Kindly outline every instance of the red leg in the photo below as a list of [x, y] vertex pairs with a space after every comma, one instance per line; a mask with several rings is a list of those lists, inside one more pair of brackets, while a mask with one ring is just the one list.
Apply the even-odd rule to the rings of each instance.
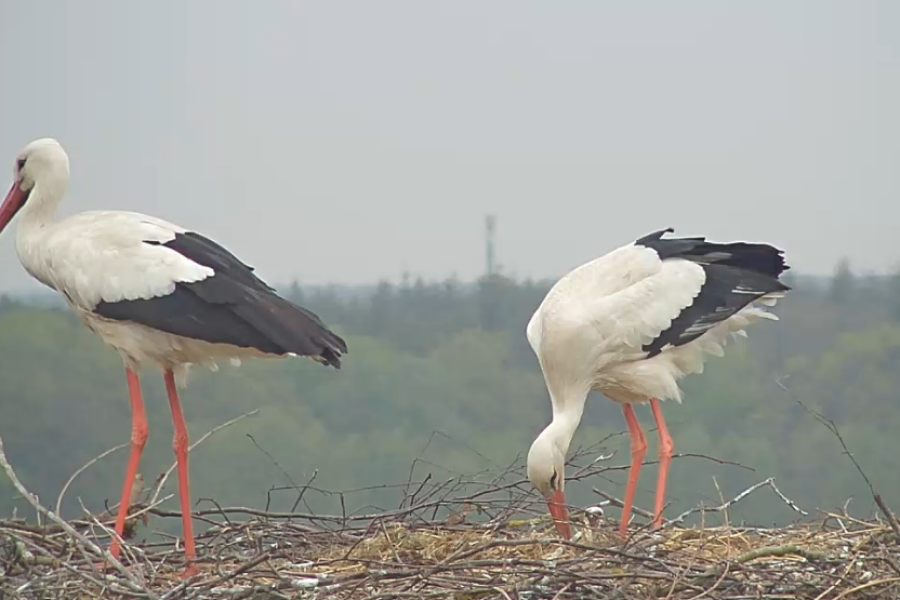
[[655, 517], [653, 523], [653, 527], [659, 527], [662, 523], [662, 514], [668, 473], [674, 446], [663, 416], [659, 400], [657, 399], [650, 399], [651, 408], [657, 427], [659, 438], [659, 469], [654, 513]]
[[196, 555], [192, 524], [189, 488], [188, 465], [188, 436], [172, 370], [166, 370], [164, 376], [165, 384], [173, 418], [174, 435], [173, 446], [177, 462], [180, 501], [182, 513], [186, 566], [182, 576], [186, 578], [198, 574], [199, 570], [194, 562]]
[[[139, 377], [132, 369], [126, 367], [126, 375], [130, 399], [132, 416], [131, 450], [127, 467], [120, 504], [115, 527], [115, 531], [119, 536], [123, 535], [125, 522], [129, 507], [134, 482], [137, 472], [141, 455], [149, 433], [141, 391]], [[114, 537], [111, 542], [110, 551], [113, 557], [118, 558], [120, 551], [119, 539]]]
[[625, 495], [619, 534], [623, 539], [627, 537], [627, 529], [633, 505], [633, 500], [643, 459], [647, 449], [647, 443], [643, 432], [637, 420], [632, 407], [628, 404], [623, 404], [623, 411], [631, 438], [631, 450], [632, 460]]

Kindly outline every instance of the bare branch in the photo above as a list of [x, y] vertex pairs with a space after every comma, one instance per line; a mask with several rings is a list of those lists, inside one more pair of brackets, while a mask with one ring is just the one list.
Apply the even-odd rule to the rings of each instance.
[[809, 407], [792, 392], [784, 383], [788, 376], [776, 379], [776, 384], [783, 390], [809, 414], [825, 427], [837, 438], [845, 454], [850, 460], [863, 479], [869, 489], [874, 501], [892, 529], [899, 544], [900, 542], [900, 523], [881, 496], [875, 489], [871, 481], [848, 447], [835, 422]]
[[131, 442], [127, 442], [114, 447], [107, 450], [89, 461], [73, 473], [63, 486], [58, 496], [55, 508], [60, 515], [62, 511], [62, 505], [64, 496], [69, 487], [78, 476], [95, 463], [116, 451], [129, 446]]
[[[259, 409], [254, 409], [219, 425], [210, 430], [191, 444], [188, 448], [188, 452], [192, 451], [207, 439], [219, 431], [232, 425], [244, 419], [255, 415], [259, 413]], [[165, 473], [159, 480], [149, 501], [149, 504], [155, 504], [169, 476], [177, 467], [177, 461], [172, 463]]]
[[42, 514], [61, 527], [75, 540], [90, 552], [108, 561], [125, 579], [129, 587], [135, 591], [142, 592], [151, 598], [157, 597], [141, 586], [119, 561], [110, 554], [108, 550], [103, 550], [76, 530], [54, 512], [47, 509], [40, 504], [37, 498], [27, 490], [18, 478], [13, 468], [7, 459], [3, 445], [2, 437], [0, 437], [0, 465], [17, 490], [34, 508], [38, 513]]
[[[313, 504], [317, 496], [341, 503], [341, 514], [329, 515], [222, 506], [214, 499], [207, 499], [215, 508], [193, 512], [196, 518], [210, 525], [196, 535], [201, 575], [186, 582], [177, 578], [182, 552], [177, 537], [160, 531], [161, 542], [122, 543], [122, 555], [131, 575], [146, 589], [138, 589], [119, 572], [101, 573], [92, 566], [98, 552], [82, 542], [114, 535], [109, 522], [91, 515], [58, 526], [53, 512], [49, 524], [40, 527], [17, 520], [0, 521], [0, 597], [71, 600], [94, 597], [175, 600], [323, 597], [338, 600], [376, 599], [521, 598], [528, 597], [566, 600], [622, 597], [694, 600], [705, 598], [764, 598], [810, 597], [810, 590], [825, 590], [820, 599], [846, 597], [864, 590], [887, 597], [900, 597], [899, 556], [880, 540], [892, 534], [887, 524], [826, 513], [823, 521], [772, 528], [754, 528], [735, 525], [684, 527], [685, 513], [658, 530], [635, 526], [626, 545], [617, 538], [617, 522], [605, 519], [600, 512], [572, 508], [574, 541], [558, 539], [542, 498], [530, 488], [520, 457], [504, 466], [489, 465], [475, 473], [446, 477], [408, 475], [402, 483], [375, 486], [403, 501], [392, 511], [370, 506], [348, 510], [346, 502], [358, 506], [368, 490], [331, 491], [303, 485]], [[575, 481], [617, 470], [595, 446], [576, 450], [569, 461]], [[696, 508], [695, 512], [725, 511], [767, 487], [799, 514], [805, 514], [767, 478], [714, 508]], [[181, 514], [156, 507], [157, 501], [137, 512], [167, 518]], [[614, 504], [617, 499], [598, 490]]]

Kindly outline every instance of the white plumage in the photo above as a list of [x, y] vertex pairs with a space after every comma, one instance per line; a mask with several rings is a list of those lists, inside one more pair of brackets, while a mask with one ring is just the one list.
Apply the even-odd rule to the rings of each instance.
[[[31, 142], [16, 159], [15, 180], [0, 208], [0, 232], [18, 215], [15, 245], [22, 264], [34, 278], [62, 294], [84, 324], [123, 356], [132, 408], [132, 445], [115, 531], [121, 536], [140, 457], [149, 432], [136, 368], [146, 363], [162, 368], [173, 417], [187, 566], [185, 576], [196, 572], [187, 475], [187, 434], [175, 381], [183, 385], [187, 367], [195, 362], [216, 369], [216, 360], [258, 356], [305, 356], [338, 369], [347, 348], [345, 341], [328, 329], [316, 315], [283, 299], [232, 254], [208, 238], [162, 220], [133, 212], [91, 211], [57, 221], [53, 218], [68, 185], [69, 158], [57, 141], [48, 138]], [[118, 558], [119, 542], [113, 539], [111, 554]]]
[[678, 382], [685, 375], [702, 373], [706, 355], [722, 356], [729, 335], [746, 336], [745, 327], [760, 318], [778, 320], [777, 316], [766, 310], [764, 304], [773, 305], [785, 292], [770, 293], [722, 322], [687, 328], [686, 333], [707, 332], [688, 344], [668, 348], [650, 359], [642, 349], [671, 325], [673, 319], [697, 297], [706, 279], [706, 273], [699, 264], [683, 259], [662, 260], [652, 248], [629, 244], [577, 268], [558, 281], [551, 289], [528, 323], [526, 334], [550, 384], [598, 390], [611, 399], [620, 402], [647, 402], [650, 398], [683, 400]]
[[[763, 244], [713, 244], [701, 238], [662, 239], [667, 230], [652, 234], [572, 270], [552, 287], [528, 323], [526, 335], [540, 363], [552, 403], [553, 420], [535, 441], [529, 454], [529, 478], [548, 499], [557, 522], [564, 521], [563, 500], [565, 454], [581, 418], [587, 394], [594, 389], [622, 405], [633, 437], [637, 437], [637, 454], [643, 455], [640, 447], [643, 434], [635, 431], [631, 404], [683, 398], [678, 382], [686, 375], [702, 373], [707, 355], [722, 356], [729, 337], [746, 335], [745, 328], [758, 319], [778, 320], [768, 310], [789, 289], [777, 280], [785, 266], [779, 250]], [[630, 509], [630, 493], [626, 493], [627, 514]], [[559, 525], [560, 531], [567, 536], [568, 526]], [[658, 406], [654, 404], [654, 414], [662, 418]], [[639, 463], [632, 466], [635, 481]]]
[[200, 281], [214, 275], [214, 269], [196, 263], [177, 252], [162, 245], [151, 245], [146, 242], [171, 243], [177, 233], [186, 233], [185, 229], [162, 220], [137, 213], [120, 211], [93, 211], [80, 213], [60, 221], [40, 225], [31, 220], [27, 203], [21, 212], [16, 238], [16, 249], [24, 267], [37, 278], [64, 294], [74, 307], [90, 311], [101, 301], [111, 302], [159, 297], [172, 293], [176, 284]]
[[42, 223], [29, 212], [31, 200], [21, 210], [16, 235], [16, 249], [23, 267], [36, 279], [62, 294], [84, 324], [120, 353], [128, 366], [134, 368], [147, 363], [174, 370], [182, 387], [187, 367], [191, 364], [201, 364], [213, 370], [217, 368], [216, 359], [238, 360], [242, 357], [262, 355], [258, 350], [204, 342], [151, 328], [136, 322], [104, 318], [93, 311], [100, 302], [114, 303], [124, 300], [150, 299], [170, 295], [178, 283], [200, 282], [216, 274], [214, 269], [197, 263], [162, 244], [174, 240], [176, 233], [186, 233], [186, 229], [157, 218], [132, 212], [116, 211], [91, 211], [78, 214], [57, 222]]

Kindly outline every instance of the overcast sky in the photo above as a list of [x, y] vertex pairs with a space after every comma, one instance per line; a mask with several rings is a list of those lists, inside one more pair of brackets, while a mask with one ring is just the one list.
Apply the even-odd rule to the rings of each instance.
[[[860, 269], [885, 270], [900, 261], [897, 227], [900, 210], [900, 3], [888, 1], [627, 2], [419, 1], [343, 2], [168, 0], [141, 2], [0, 2], [0, 159], [11, 167], [17, 151], [35, 137], [56, 136], [71, 155], [72, 178], [63, 213], [101, 207], [143, 211], [197, 230], [227, 246], [275, 285], [294, 278], [308, 283], [395, 281], [404, 270], [431, 278], [476, 278], [484, 269], [483, 220], [486, 212], [498, 215], [498, 259], [509, 274], [552, 277], [650, 231], [672, 225], [678, 234], [765, 241], [782, 246], [797, 271], [825, 273], [845, 254]], [[27, 289], [28, 277], [17, 262], [10, 230], [0, 237], [0, 289]]]

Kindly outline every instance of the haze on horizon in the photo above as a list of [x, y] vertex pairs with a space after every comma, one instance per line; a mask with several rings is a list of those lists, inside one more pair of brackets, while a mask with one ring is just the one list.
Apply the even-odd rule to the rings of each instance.
[[[145, 212], [203, 232], [232, 250], [271, 283], [371, 283], [407, 272], [433, 280], [453, 275], [469, 280], [483, 273], [483, 217], [489, 212], [498, 215], [498, 259], [507, 274], [550, 278], [650, 231], [670, 226], [679, 234], [770, 242], [786, 249], [789, 264], [802, 273], [830, 273], [841, 256], [862, 271], [887, 271], [900, 261], [897, 241], [900, 141], [900, 4], [885, 1], [858, 3], [816, 1], [736, 3], [706, 1], [626, 3], [453, 2], [314, 3], [273, 0], [263, 3], [164, 0], [140, 4], [93, 0], [81, 3], [12, 2], [0, 4], [0, 79], [0, 170], [5, 194], [16, 153], [34, 137], [56, 136], [69, 152], [73, 175], [62, 213], [107, 207]], [[0, 291], [36, 288], [15, 258], [12, 228], [0, 237]]]

